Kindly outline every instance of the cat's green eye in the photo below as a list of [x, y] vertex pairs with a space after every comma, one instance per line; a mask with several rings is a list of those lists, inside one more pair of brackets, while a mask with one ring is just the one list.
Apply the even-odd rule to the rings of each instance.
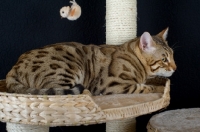
[[168, 61], [167, 58], [163, 57], [165, 58], [162, 58], [163, 63], [164, 62], [167, 62]]

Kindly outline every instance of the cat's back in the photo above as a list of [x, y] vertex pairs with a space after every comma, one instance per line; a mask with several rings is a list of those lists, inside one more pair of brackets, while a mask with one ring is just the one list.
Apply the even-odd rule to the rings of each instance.
[[[84, 45], [80, 43], [74, 42], [65, 42], [63, 43], [58, 43], [45, 46], [41, 48], [31, 50], [24, 53], [19, 57], [17, 62], [8, 73], [6, 77], [6, 81], [8, 89], [13, 89], [17, 88], [19, 89], [31, 87], [41, 89], [39, 88], [60, 87], [56, 84], [63, 84], [63, 82], [68, 83], [64, 81], [69, 81], [69, 79], [80, 82], [83, 82], [83, 80], [87, 80], [87, 77], [84, 78], [85, 72], [89, 72], [93, 73], [91, 67], [96, 68], [95, 64], [101, 61], [103, 66], [111, 61], [102, 62], [101, 60], [107, 56], [114, 48], [108, 48], [90, 44], [91, 45]], [[94, 71], [98, 72], [98, 68]], [[102, 52], [99, 50], [102, 49]], [[65, 79], [68, 78], [68, 80]]]
[[17, 62], [8, 73], [6, 77], [7, 83], [11, 83], [17, 80], [21, 82], [27, 82], [27, 85], [31, 85], [30, 81], [37, 82], [36, 79], [41, 78], [46, 78], [50, 76], [55, 76], [61, 73], [64, 73], [66, 69], [70, 69], [76, 71], [78, 70], [71, 61], [76, 62], [81, 65], [84, 61], [82, 57], [84, 54], [83, 50], [81, 50], [82, 44], [74, 42], [63, 42], [65, 43], [60, 43], [48, 45], [41, 48], [36, 49], [28, 51], [24, 53], [19, 57]]
[[42, 65], [47, 65], [47, 63], [53, 63], [55, 61], [65, 61], [64, 59], [67, 55], [72, 56], [72, 54], [75, 55], [74, 53], [76, 52], [81, 45], [82, 44], [76, 43], [69, 43], [65, 42], [67, 43], [58, 43], [45, 46], [41, 48], [31, 50], [24, 53], [19, 57], [17, 63], [13, 66], [19, 68], [19, 66], [25, 65], [27, 66], [23, 68], [26, 69], [28, 68], [28, 65], [38, 66]]

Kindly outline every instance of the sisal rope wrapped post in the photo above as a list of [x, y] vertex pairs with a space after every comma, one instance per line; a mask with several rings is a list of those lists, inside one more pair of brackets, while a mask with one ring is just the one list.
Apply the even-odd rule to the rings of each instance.
[[[123, 43], [127, 41], [136, 37], [137, 29], [137, 24], [136, 20], [137, 16], [137, 1], [135, 0], [122, 0], [124, 1], [118, 0], [106, 0], [106, 44], [118, 45]], [[106, 122], [106, 132], [135, 132], [136, 130], [136, 122], [135, 118], [131, 118], [133, 119], [126, 119], [118, 121], [112, 121]]]
[[118, 0], [106, 0], [106, 44], [110, 44], [117, 45], [121, 44], [127, 41], [136, 37], [137, 29], [137, 23], [136, 19], [137, 17], [137, 1], [135, 0], [122, 0], [124, 1]]
[[33, 125], [21, 124], [9, 123], [7, 122], [6, 128], [8, 132], [49, 132], [49, 127], [47, 126]]
[[135, 118], [131, 118], [129, 119], [121, 120], [111, 121], [107, 122], [106, 125], [106, 132], [134, 132], [136, 127], [136, 122]]

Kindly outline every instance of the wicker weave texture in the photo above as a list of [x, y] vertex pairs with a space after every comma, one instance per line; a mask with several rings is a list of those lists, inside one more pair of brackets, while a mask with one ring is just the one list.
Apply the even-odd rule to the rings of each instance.
[[0, 120], [4, 122], [9, 122], [26, 124], [45, 125], [55, 126], [66, 125], [74, 125], [87, 124], [100, 123], [105, 120], [105, 116], [98, 106], [94, 103], [90, 96], [86, 95], [68, 96], [33, 96], [29, 95], [9, 94], [1, 93], [0, 96]]
[[[84, 124], [84, 125], [102, 123], [109, 121], [130, 118], [156, 111], [165, 107], [169, 104], [170, 97], [169, 96], [170, 84], [170, 80], [167, 79], [165, 82], [165, 86], [164, 93], [144, 94], [117, 95], [99, 96], [91, 96], [88, 91], [81, 95], [71, 95], [61, 96], [57, 95], [55, 96], [33, 95], [14, 94], [10, 94], [5, 92], [0, 92], [0, 121], [5, 122], [36, 125], [61, 126], [74, 126]], [[3, 83], [4, 79], [0, 83]]]

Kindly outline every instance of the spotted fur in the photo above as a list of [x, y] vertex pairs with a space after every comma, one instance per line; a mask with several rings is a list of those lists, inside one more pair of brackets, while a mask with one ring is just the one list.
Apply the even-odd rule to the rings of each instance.
[[82, 93], [84, 89], [88, 89], [94, 95], [123, 94], [158, 92], [163, 90], [158, 86], [151, 85], [144, 82], [148, 79], [157, 76], [162, 76], [169, 77], [177, 69], [173, 57], [173, 50], [168, 45], [166, 41], [166, 36], [168, 29], [166, 29], [159, 33], [158, 35], [152, 36], [147, 32], [143, 33], [142, 36], [129, 41], [121, 45], [84, 45], [79, 43], [73, 42], [60, 43], [49, 45], [39, 49], [32, 50], [21, 55], [16, 63], [9, 72], [6, 77], [6, 81], [8, 92], [14, 93], [31, 94], [39, 94], [41, 95], [46, 94], [50, 95], [67, 94], [78, 94]]

